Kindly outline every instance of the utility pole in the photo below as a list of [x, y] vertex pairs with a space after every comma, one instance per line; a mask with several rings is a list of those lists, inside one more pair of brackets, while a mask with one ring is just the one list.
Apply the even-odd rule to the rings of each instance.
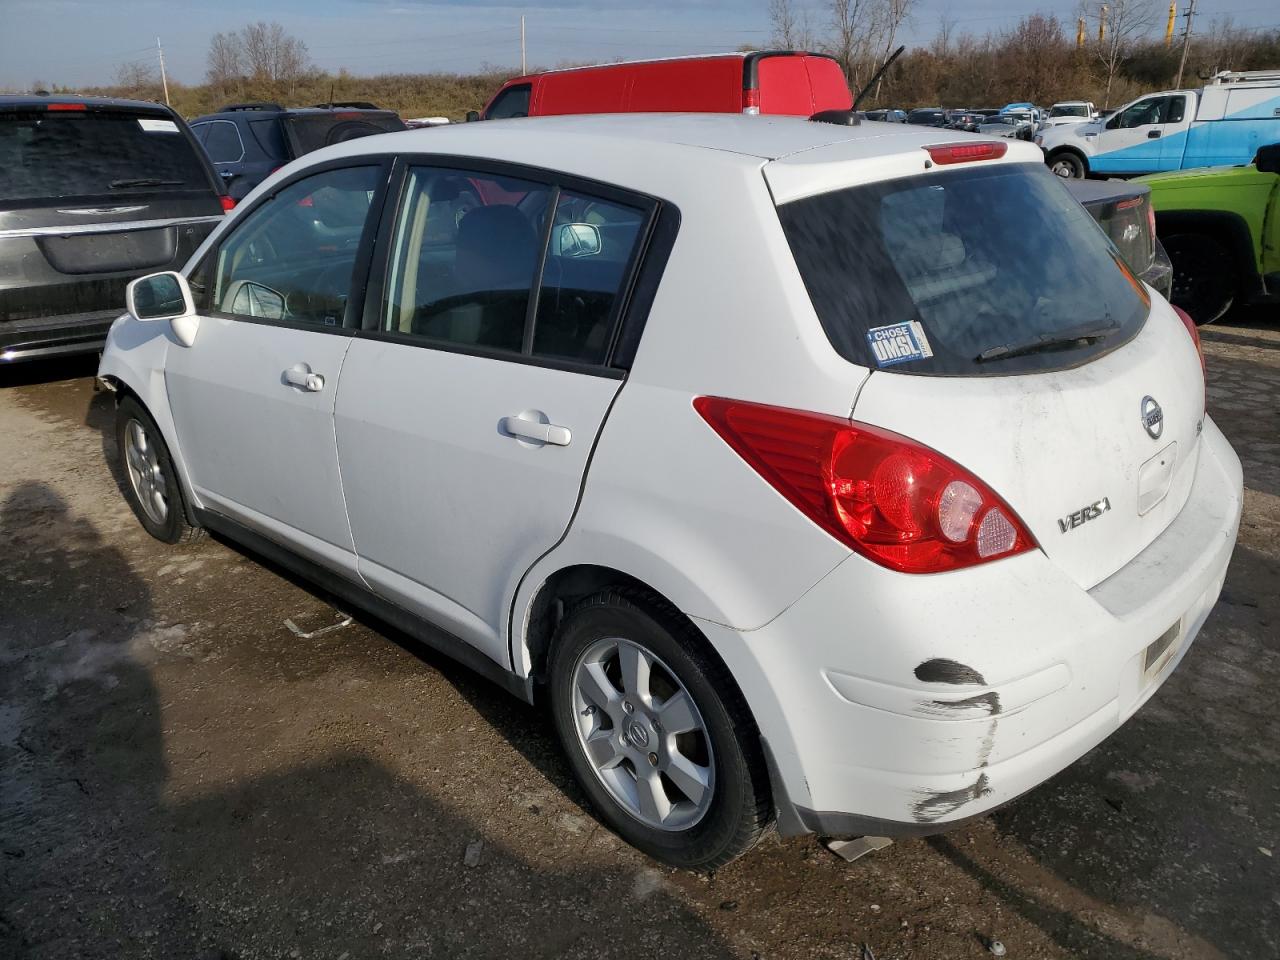
[[526, 41], [525, 16], [521, 14], [520, 21], [520, 43], [521, 65], [521, 74], [523, 75], [527, 72], [526, 61]]
[[1180, 62], [1174, 87], [1179, 88], [1181, 87], [1191, 39], [1193, 19], [1195, 14], [1196, 0], [1190, 0], [1189, 7], [1184, 15], [1187, 20], [1183, 40], [1183, 44]]
[[1107, 4], [1102, 4], [1100, 8], [1098, 27], [1098, 42], [1100, 46], [1105, 43], [1107, 23], [1109, 8]]
[[1165, 47], [1170, 49], [1174, 30], [1177, 14], [1177, 0], [1171, 0], [1169, 7], [1168, 14], [1165, 37]]
[[1077, 49], [1083, 49], [1085, 45], [1086, 25], [1085, 17], [1078, 17], [1077, 27], [1076, 42]]
[[159, 36], [156, 40], [159, 59], [159, 65], [166, 106], [170, 104], [169, 93], [167, 83], [167, 77], [162, 49]]

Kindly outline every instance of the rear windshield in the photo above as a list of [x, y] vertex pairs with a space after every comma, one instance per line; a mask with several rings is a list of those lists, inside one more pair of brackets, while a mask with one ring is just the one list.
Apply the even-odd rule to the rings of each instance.
[[941, 111], [915, 110], [908, 115], [908, 123], [918, 125], [940, 125], [944, 122], [944, 115]]
[[369, 112], [340, 111], [331, 113], [299, 114], [288, 116], [286, 122], [290, 129], [297, 156], [328, 146], [371, 135], [406, 130], [405, 125], [398, 115], [390, 112]]
[[0, 202], [79, 196], [126, 195], [143, 191], [213, 190], [207, 172], [196, 155], [196, 148], [173, 119], [124, 111], [85, 111], [39, 112], [0, 113]]
[[1139, 331], [1150, 306], [1145, 292], [1096, 223], [1056, 177], [1040, 164], [1002, 164], [929, 174], [840, 190], [780, 205], [782, 226], [816, 311], [833, 346], [844, 358], [862, 365], [932, 375], [997, 375], [1074, 366], [1120, 345]]
[[1081, 104], [1079, 105], [1058, 105], [1051, 108], [1050, 117], [1089, 117], [1088, 109], [1086, 105]]

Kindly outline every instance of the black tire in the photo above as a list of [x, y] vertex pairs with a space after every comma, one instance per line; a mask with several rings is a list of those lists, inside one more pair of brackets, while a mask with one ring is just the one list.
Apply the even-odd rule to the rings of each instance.
[[[167, 544], [189, 543], [201, 539], [205, 530], [188, 522], [187, 505], [167, 447], [153, 419], [136, 399], [127, 395], [121, 398], [117, 408], [115, 432], [123, 492], [127, 501], [144, 529], [153, 537]], [[142, 430], [155, 461], [131, 465], [130, 433], [133, 426]], [[148, 489], [158, 493], [168, 507], [160, 518], [154, 504], [150, 508], [142, 503]], [[149, 484], [138, 479], [138, 472], [146, 472], [155, 480]]]
[[[558, 629], [550, 659], [550, 703], [556, 728], [575, 775], [606, 823], [627, 842], [660, 862], [682, 868], [711, 870], [727, 863], [749, 850], [772, 824], [772, 808], [768, 776], [757, 729], [736, 684], [724, 665], [706, 649], [703, 637], [671, 604], [642, 589], [622, 588], [599, 592], [573, 607]], [[586, 753], [578, 732], [574, 682], [577, 663], [592, 647], [609, 638], [621, 638], [641, 646], [657, 656], [689, 694], [702, 718], [712, 754], [713, 787], [706, 813], [688, 828], [673, 831], [647, 825], [626, 809], [609, 792]]]
[[1188, 313], [1197, 325], [1204, 325], [1219, 319], [1228, 312], [1236, 299], [1238, 282], [1234, 261], [1228, 248], [1217, 238], [1203, 234], [1177, 234], [1160, 238], [1173, 265], [1171, 302]]
[[1083, 160], [1076, 154], [1069, 151], [1053, 154], [1047, 161], [1050, 170], [1056, 175], [1066, 179], [1084, 179], [1087, 175], [1087, 169]]

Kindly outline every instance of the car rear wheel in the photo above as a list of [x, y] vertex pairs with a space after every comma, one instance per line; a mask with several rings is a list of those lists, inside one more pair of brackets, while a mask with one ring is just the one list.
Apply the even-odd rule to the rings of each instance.
[[190, 524], [187, 520], [184, 498], [168, 450], [154, 421], [134, 398], [126, 395], [118, 405], [116, 423], [117, 452], [124, 475], [124, 491], [126, 499], [143, 527], [156, 539], [172, 544], [195, 541], [203, 534], [203, 530]]
[[767, 774], [755, 725], [727, 669], [704, 648], [704, 641], [674, 607], [643, 591], [621, 589], [600, 592], [572, 608], [557, 633], [550, 664], [550, 699], [555, 725], [577, 778], [606, 823], [632, 845], [660, 861], [677, 867], [713, 869], [749, 850], [768, 827], [772, 813]]
[[1216, 238], [1200, 234], [1182, 234], [1160, 238], [1173, 265], [1171, 302], [1186, 311], [1198, 325], [1208, 324], [1220, 318], [1231, 308], [1236, 296], [1236, 277], [1233, 261], [1227, 248]]
[[1083, 160], [1075, 154], [1067, 152], [1054, 155], [1049, 162], [1049, 166], [1052, 173], [1065, 179], [1083, 179], [1087, 175]]

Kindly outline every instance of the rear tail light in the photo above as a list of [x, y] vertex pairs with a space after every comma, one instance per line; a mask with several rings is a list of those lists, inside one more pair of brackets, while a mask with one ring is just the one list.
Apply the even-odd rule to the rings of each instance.
[[1199, 357], [1202, 373], [1202, 378], [1205, 384], [1207, 394], [1207, 372], [1201, 339], [1199, 335], [1197, 326], [1189, 314], [1179, 307], [1173, 306], [1172, 308], [1182, 321], [1192, 339]]
[[74, 112], [83, 112], [87, 110], [86, 104], [80, 103], [49, 103], [45, 109], [49, 111]]
[[967, 142], [924, 146], [933, 162], [939, 165], [945, 165], [964, 162], [990, 160], [1002, 158], [1006, 154], [1008, 147], [1006, 143], [997, 141], [971, 143]]
[[237, 201], [229, 196], [224, 195], [219, 197], [221, 206], [224, 212], [228, 212], [235, 208]]
[[848, 547], [880, 565], [906, 573], [935, 573], [974, 565], [1034, 549], [1036, 542], [1009, 506], [975, 476], [936, 451], [889, 431], [835, 417], [720, 398], [697, 397], [693, 407], [734, 451], [808, 518]]
[[743, 114], [752, 115], [758, 115], [760, 112], [760, 90], [752, 88], [744, 90], [743, 107]]

